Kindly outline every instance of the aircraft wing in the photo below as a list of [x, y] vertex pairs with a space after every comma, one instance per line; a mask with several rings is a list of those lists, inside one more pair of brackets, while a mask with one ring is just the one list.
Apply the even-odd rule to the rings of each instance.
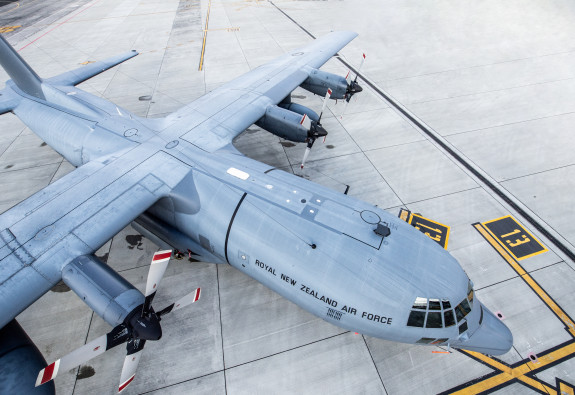
[[[0, 327], [13, 318], [61, 279], [61, 269], [78, 256], [92, 253], [162, 197], [168, 194], [189, 171], [189, 167], [165, 152], [158, 151], [152, 146], [143, 144], [116, 154], [93, 161], [77, 169], [1, 215], [0, 224]], [[26, 289], [26, 295], [22, 298], [22, 292], [11, 292], [17, 289]]]
[[303, 82], [306, 80], [312, 70], [320, 67], [348, 43], [358, 35], [352, 32], [334, 32], [320, 38], [303, 47], [288, 53], [272, 62], [265, 64], [207, 94], [185, 107], [167, 117], [162, 132], [163, 137], [170, 140], [181, 138], [208, 152], [213, 152], [231, 143], [234, 138], [263, 116], [268, 106], [278, 104]]

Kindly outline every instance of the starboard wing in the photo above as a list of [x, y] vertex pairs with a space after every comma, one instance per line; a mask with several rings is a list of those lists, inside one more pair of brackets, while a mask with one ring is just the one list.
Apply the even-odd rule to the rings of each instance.
[[281, 101], [306, 80], [312, 70], [318, 68], [326, 62], [342, 48], [358, 35], [352, 32], [333, 32], [305, 46], [290, 52], [269, 63], [265, 64], [209, 93], [166, 118], [162, 134], [164, 138], [171, 140], [181, 138], [208, 152], [213, 152], [231, 143], [234, 138], [263, 116], [268, 106], [277, 104]]

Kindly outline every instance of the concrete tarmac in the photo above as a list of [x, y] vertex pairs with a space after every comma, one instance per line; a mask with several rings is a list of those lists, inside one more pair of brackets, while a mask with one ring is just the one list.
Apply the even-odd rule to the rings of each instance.
[[[500, 314], [515, 336], [513, 349], [497, 359], [464, 352], [432, 353], [444, 350], [385, 341], [345, 331], [316, 318], [229, 266], [172, 260], [155, 301], [159, 308], [201, 285], [201, 302], [163, 319], [164, 338], [147, 344], [136, 378], [126, 393], [197, 393], [356, 393], [417, 394], [494, 392], [498, 394], [572, 394], [575, 381], [575, 306], [572, 302], [575, 279], [575, 262], [496, 191], [502, 192], [569, 251], [575, 251], [575, 212], [571, 201], [575, 188], [575, 146], [570, 123], [575, 121], [575, 23], [575, 5], [568, 1], [505, 2], [411, 1], [357, 1], [87, 0], [74, 2], [52, 1], [48, 10], [34, 1], [10, 2], [0, 8], [0, 29], [40, 76], [47, 77], [135, 48], [141, 55], [82, 84], [81, 88], [144, 117], [162, 117], [226, 82], [284, 53], [332, 30], [354, 29], [360, 36], [339, 53], [345, 61], [357, 68], [363, 52], [368, 56], [360, 73], [374, 85], [355, 97], [344, 112], [344, 102], [330, 102], [322, 124], [330, 132], [325, 143], [316, 142], [304, 172], [299, 166], [305, 147], [282, 140], [253, 126], [236, 139], [235, 146], [246, 155], [343, 192], [349, 184], [349, 193], [396, 214], [403, 207], [451, 227], [448, 249], [473, 280], [479, 299], [491, 310]], [[0, 208], [2, 212], [74, 169], [39, 139], [11, 113], [0, 116]], [[111, 329], [67, 287], [56, 287], [17, 318], [49, 363]], [[59, 394], [115, 393], [126, 350], [119, 347], [77, 369], [60, 373], [55, 383]], [[138, 288], [143, 290], [150, 260], [157, 247], [128, 226], [96, 253]], [[511, 215], [549, 251], [522, 259], [497, 251], [479, 224]], [[320, 111], [322, 99], [298, 88], [293, 94], [294, 101]], [[494, 190], [422, 129], [430, 131], [493, 184]], [[346, 75], [348, 68], [334, 57], [322, 69]], [[0, 82], [9, 78], [0, 69]]]

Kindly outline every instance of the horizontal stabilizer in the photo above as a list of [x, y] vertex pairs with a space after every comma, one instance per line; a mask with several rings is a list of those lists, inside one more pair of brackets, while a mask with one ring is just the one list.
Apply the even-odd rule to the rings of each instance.
[[4, 91], [0, 91], [0, 115], [12, 111], [16, 104], [16, 101], [8, 98], [1, 93]]
[[63, 85], [74, 86], [79, 84], [121, 63], [138, 55], [137, 51], [133, 50], [123, 54], [112, 57], [105, 60], [87, 64], [87, 65], [48, 79], [45, 81], [54, 85]]

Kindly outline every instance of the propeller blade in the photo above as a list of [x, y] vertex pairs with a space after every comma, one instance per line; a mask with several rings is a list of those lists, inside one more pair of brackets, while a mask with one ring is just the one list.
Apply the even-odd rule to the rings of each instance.
[[308, 145], [306, 148], [302, 162], [301, 167], [301, 169], [303, 169], [306, 161], [311, 149], [312, 148]]
[[125, 342], [129, 337], [129, 331], [127, 327], [123, 325], [119, 325], [107, 334], [99, 337], [59, 359], [39, 372], [36, 383], [36, 387], [49, 381], [55, 378], [59, 371], [67, 371], [75, 367], [83, 364], [95, 357], [116, 346]]
[[136, 372], [142, 353], [145, 342], [145, 340], [136, 339], [128, 341], [127, 350], [127, 354], [125, 358], [121, 374], [120, 384], [119, 386], [118, 393], [123, 392], [126, 388], [133, 380], [135, 376]]
[[351, 81], [352, 81], [351, 74], [351, 70], [348, 70], [348, 72], [345, 78], [348, 85], [350, 85]]
[[172, 250], [163, 250], [155, 253], [151, 263], [148, 275], [146, 287], [145, 296], [148, 296], [156, 291], [158, 285], [162, 278], [164, 274], [172, 254]]
[[199, 300], [201, 291], [198, 287], [197, 289], [185, 296], [160, 311], [156, 313], [158, 317], [160, 317], [173, 311], [180, 309], [189, 305]]
[[145, 302], [142, 311], [142, 316], [150, 311], [150, 307], [158, 286], [164, 274], [172, 254], [172, 250], [163, 250], [155, 253], [151, 263], [148, 275], [145, 294]]
[[345, 103], [343, 111], [341, 115], [340, 114], [340, 119], [343, 119], [343, 117], [346, 112], [347, 108], [349, 104], [349, 100], [346, 100]]
[[357, 82], [357, 79], [360, 72], [362, 68], [365, 61], [366, 56], [364, 52], [362, 55], [362, 59], [354, 80], [354, 82]]
[[324, 99], [321, 112], [319, 116], [319, 118], [317, 122], [319, 124], [321, 124], [321, 119], [324, 111], [325, 111], [327, 104], [327, 102], [330, 97], [332, 93], [332, 89], [328, 88], [325, 96]]
[[304, 114], [300, 122], [300, 123], [305, 129], [309, 131], [311, 128], [312, 123], [311, 122], [310, 118], [305, 114]]

